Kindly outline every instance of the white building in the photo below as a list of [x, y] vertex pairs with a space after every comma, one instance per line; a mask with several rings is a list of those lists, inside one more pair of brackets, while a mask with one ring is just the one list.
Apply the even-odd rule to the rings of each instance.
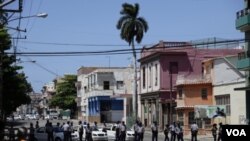
[[108, 68], [102, 67], [81, 67], [78, 71], [77, 81], [76, 85], [77, 89], [77, 94], [78, 118], [83, 120], [93, 122], [91, 121], [104, 122], [122, 120], [127, 121], [128, 114], [131, 114], [132, 107], [132, 96], [133, 88], [132, 90], [133, 80], [133, 68], [117, 67]]
[[246, 109], [245, 92], [243, 91], [236, 91], [233, 89], [240, 87], [244, 87], [245, 85], [245, 75], [243, 71], [239, 71], [236, 67], [237, 60], [237, 56], [228, 56], [226, 57], [218, 58], [210, 60], [211, 62], [204, 69], [204, 71], [210, 71], [212, 78], [213, 89], [214, 101], [213, 99], [214, 105], [226, 105], [226, 115], [227, 115], [226, 119], [221, 119], [220, 118], [221, 122], [225, 122], [228, 124], [245, 124], [246, 114]]

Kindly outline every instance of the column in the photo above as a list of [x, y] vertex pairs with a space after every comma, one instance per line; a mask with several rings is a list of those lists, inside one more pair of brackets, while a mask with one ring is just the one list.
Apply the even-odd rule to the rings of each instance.
[[143, 124], [145, 125], [144, 121], [145, 117], [145, 105], [144, 100], [141, 100], [141, 119], [140, 119]]
[[148, 99], [148, 121], [147, 119], [148, 123], [148, 126], [151, 125], [152, 121], [152, 106], [151, 101], [152, 100]]
[[158, 107], [159, 111], [159, 127], [160, 129], [164, 129], [163, 119], [163, 115], [162, 112], [163, 114], [162, 108], [162, 104], [160, 98], [158, 103], [159, 107], [158, 105], [159, 109]]

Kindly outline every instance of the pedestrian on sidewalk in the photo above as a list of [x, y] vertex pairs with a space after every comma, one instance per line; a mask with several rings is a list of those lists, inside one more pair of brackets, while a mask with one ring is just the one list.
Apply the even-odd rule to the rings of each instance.
[[175, 141], [176, 137], [175, 129], [176, 127], [176, 122], [174, 122], [169, 126], [171, 133], [170, 141], [171, 139], [171, 141]]
[[193, 122], [192, 126], [191, 124], [191, 141], [197, 141], [198, 128], [198, 124], [197, 126], [196, 122]]
[[169, 137], [168, 136], [170, 128], [169, 130], [169, 124], [166, 124], [164, 130], [165, 140], [163, 141], [169, 141]]
[[151, 125], [152, 135], [152, 141], [158, 141], [158, 126], [156, 121], [154, 121], [152, 127]]
[[217, 137], [217, 129], [218, 131], [217, 125], [218, 124], [214, 123], [212, 129], [211, 128], [212, 135], [214, 139], [214, 141], [216, 141]]

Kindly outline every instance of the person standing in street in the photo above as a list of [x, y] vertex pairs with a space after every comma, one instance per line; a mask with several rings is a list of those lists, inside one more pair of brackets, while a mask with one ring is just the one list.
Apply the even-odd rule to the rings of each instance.
[[85, 140], [88, 141], [92, 141], [92, 135], [91, 137], [92, 132], [92, 128], [90, 127], [89, 123], [87, 123], [86, 132]]
[[48, 131], [48, 141], [54, 141], [53, 130], [52, 123], [50, 121], [49, 124], [47, 131], [48, 129], [47, 133]]
[[213, 138], [214, 138], [214, 141], [216, 141], [217, 137], [217, 129], [218, 131], [217, 125], [218, 124], [214, 123], [211, 130]]
[[79, 121], [79, 127], [78, 131], [79, 135], [79, 141], [82, 141], [83, 133], [83, 126], [81, 121]]
[[115, 131], [115, 141], [120, 141], [120, 121], [117, 121], [117, 123]]
[[142, 124], [142, 122], [139, 122], [138, 129], [138, 137], [137, 141], [143, 141], [144, 136], [144, 132], [145, 130]]
[[39, 121], [36, 121], [36, 123], [35, 128], [38, 129], [39, 127]]
[[135, 135], [134, 136], [134, 141], [137, 141], [138, 139], [138, 128], [139, 124], [138, 126], [139, 122], [137, 119], [135, 123], [133, 126]]
[[180, 141], [184, 141], [183, 136], [183, 130], [181, 126], [180, 127], [180, 123], [177, 123], [177, 125], [175, 129], [175, 132], [177, 136], [177, 140]]
[[220, 122], [219, 125], [218, 137], [218, 141], [223, 141], [222, 134], [222, 122]]
[[151, 125], [152, 135], [152, 141], [158, 141], [158, 126], [156, 121], [154, 121], [152, 127]]
[[174, 122], [170, 125], [169, 129], [170, 128], [171, 135], [170, 139], [171, 141], [175, 141], [176, 137], [175, 129], [176, 127], [176, 122]]
[[121, 131], [120, 136], [120, 141], [125, 141], [126, 137], [126, 126], [124, 121], [122, 121], [120, 128], [120, 133]]
[[35, 141], [35, 139], [34, 134], [35, 130], [33, 126], [33, 123], [30, 123], [30, 127], [29, 131], [30, 129], [29, 136], [29, 141]]
[[69, 141], [72, 141], [72, 135], [71, 135], [73, 132], [73, 122], [70, 122], [68, 135], [69, 139]]
[[69, 131], [69, 122], [65, 122], [67, 123], [63, 124], [62, 128], [63, 128], [64, 137], [64, 141], [69, 141], [68, 133]]
[[191, 124], [191, 141], [197, 141], [198, 128], [198, 124], [197, 126], [196, 122], [193, 122], [192, 126]]
[[164, 141], [169, 141], [169, 136], [168, 138], [169, 130], [169, 124], [166, 124], [164, 129], [164, 133], [165, 137]]

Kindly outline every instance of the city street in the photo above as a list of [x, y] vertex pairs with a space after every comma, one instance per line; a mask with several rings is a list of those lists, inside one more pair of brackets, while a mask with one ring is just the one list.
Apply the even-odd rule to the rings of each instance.
[[[14, 128], [19, 128], [24, 127], [29, 128], [30, 123], [33, 123], [35, 126], [36, 120], [19, 120], [17, 121], [12, 122], [14, 126]], [[150, 131], [145, 131], [144, 137], [144, 141], [151, 141], [152, 139], [152, 135]], [[201, 141], [211, 141], [213, 140], [211, 136], [198, 136], [198, 140]], [[56, 125], [59, 121], [60, 125], [68, 121], [66, 120], [49, 120], [51, 121], [53, 125]], [[164, 141], [165, 136], [164, 135], [161, 131], [158, 135], [158, 141]], [[46, 122], [46, 120], [39, 120], [39, 125], [40, 127], [45, 126]], [[190, 136], [185, 136], [184, 139], [184, 141], [191, 141]], [[76, 120], [71, 120], [73, 123], [73, 125], [77, 125], [78, 123], [78, 121]], [[8, 126], [12, 123], [10, 122], [8, 122], [7, 125]]]

